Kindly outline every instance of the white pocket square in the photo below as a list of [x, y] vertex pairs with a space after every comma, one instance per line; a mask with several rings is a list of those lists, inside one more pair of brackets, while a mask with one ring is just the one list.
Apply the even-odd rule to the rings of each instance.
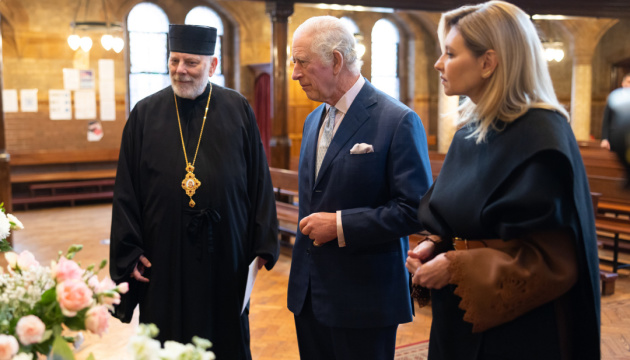
[[356, 143], [350, 150], [350, 154], [361, 154], [370, 153], [374, 152], [373, 147], [371, 144], [361, 143]]

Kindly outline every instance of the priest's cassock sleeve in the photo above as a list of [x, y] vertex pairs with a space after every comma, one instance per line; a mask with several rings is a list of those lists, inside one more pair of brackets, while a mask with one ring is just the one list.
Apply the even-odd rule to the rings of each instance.
[[278, 231], [278, 225], [273, 188], [266, 156], [255, 117], [251, 108], [247, 102], [243, 100], [250, 127], [248, 143], [251, 147], [250, 153], [249, 176], [248, 180], [251, 204], [250, 211], [250, 241], [253, 255], [249, 261], [250, 263], [256, 255], [268, 261], [265, 266], [269, 270], [273, 267], [279, 256]]
[[130, 276], [138, 260], [139, 256], [143, 254], [143, 243], [141, 227], [141, 213], [138, 184], [134, 180], [139, 178], [137, 165], [141, 138], [136, 136], [137, 113], [135, 108], [131, 113], [123, 132], [115, 184], [112, 212], [112, 223], [110, 241], [110, 275], [113, 281], [117, 283], [128, 281], [130, 286], [129, 292], [122, 296], [120, 305], [116, 306], [114, 315], [125, 323], [130, 321], [134, 310], [138, 302], [138, 286], [142, 285], [136, 281], [131, 281]]

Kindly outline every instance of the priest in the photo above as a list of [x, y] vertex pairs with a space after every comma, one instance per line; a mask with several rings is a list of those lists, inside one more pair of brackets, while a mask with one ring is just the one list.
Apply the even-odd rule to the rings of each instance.
[[158, 339], [189, 343], [194, 335], [209, 339], [213, 344], [212, 350], [219, 359], [251, 359], [249, 343], [248, 306], [245, 294], [249, 266], [271, 269], [279, 256], [275, 202], [266, 158], [253, 112], [245, 98], [236, 92], [209, 82], [217, 66], [215, 54], [216, 28], [187, 25], [170, 25], [168, 37], [170, 53], [168, 66], [172, 85], [140, 101], [131, 112], [123, 133], [114, 192], [110, 252], [110, 274], [115, 282], [130, 282], [130, 290], [116, 309], [115, 316], [128, 323], [138, 303], [140, 310], [140, 323], [155, 323], [160, 331]]

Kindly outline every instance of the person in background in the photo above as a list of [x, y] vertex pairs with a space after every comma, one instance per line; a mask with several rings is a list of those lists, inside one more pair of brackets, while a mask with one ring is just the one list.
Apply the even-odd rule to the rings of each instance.
[[172, 85], [140, 101], [131, 112], [123, 134], [114, 192], [110, 252], [110, 275], [115, 282], [129, 281], [130, 290], [116, 310], [116, 316], [128, 323], [136, 305], [140, 304], [140, 323], [155, 323], [160, 331], [157, 339], [188, 343], [194, 335], [208, 339], [214, 344], [211, 349], [218, 359], [251, 359], [249, 339], [248, 309], [243, 310], [248, 267], [256, 259], [258, 267], [272, 268], [279, 255], [275, 202], [268, 166], [253, 112], [245, 98], [236, 92], [208, 82], [217, 67], [217, 59], [214, 55], [216, 28], [186, 25], [169, 25], [169, 70]]
[[293, 35], [292, 58], [294, 65], [292, 79], [298, 81], [309, 99], [324, 103], [305, 118], [299, 164], [299, 229], [293, 251], [288, 290], [288, 307], [294, 314], [300, 355], [301, 359], [341, 360], [362, 359], [386, 360], [393, 359], [398, 324], [412, 321], [412, 307], [409, 278], [404, 262], [409, 245], [407, 236], [421, 229], [415, 214], [420, 199], [432, 182], [425, 131], [419, 117], [405, 105], [378, 90], [360, 75], [361, 60], [357, 56], [354, 38], [339, 19], [329, 16], [310, 18], [299, 26]]
[[[602, 123], [602, 128], [601, 139], [600, 147], [613, 151], [617, 150], [611, 145], [610, 140], [613, 135], [618, 129], [620, 125], [617, 121], [614, 121], [614, 117], [611, 112], [610, 103], [607, 99], [607, 103], [604, 112]], [[630, 73], [626, 73], [622, 79], [621, 88], [630, 88]]]
[[429, 359], [600, 359], [600, 312], [599, 267], [592, 206], [588, 182], [577, 143], [569, 123], [568, 113], [557, 101], [536, 30], [529, 16], [516, 6], [503, 1], [491, 1], [459, 8], [442, 14], [438, 29], [442, 53], [436, 64], [446, 95], [463, 95], [468, 97], [461, 106], [460, 128], [455, 134], [437, 180], [421, 201], [418, 213], [421, 223], [433, 236], [408, 253], [407, 268], [413, 274], [413, 285], [430, 289], [433, 318], [429, 346]]

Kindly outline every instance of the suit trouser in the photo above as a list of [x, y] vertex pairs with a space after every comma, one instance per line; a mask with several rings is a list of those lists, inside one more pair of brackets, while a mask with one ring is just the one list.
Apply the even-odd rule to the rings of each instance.
[[326, 326], [317, 320], [313, 314], [311, 298], [309, 289], [301, 314], [295, 316], [296, 329], [300, 356], [300, 360], [384, 360], [393, 359], [395, 352], [396, 334], [398, 325], [370, 328], [343, 328]]

